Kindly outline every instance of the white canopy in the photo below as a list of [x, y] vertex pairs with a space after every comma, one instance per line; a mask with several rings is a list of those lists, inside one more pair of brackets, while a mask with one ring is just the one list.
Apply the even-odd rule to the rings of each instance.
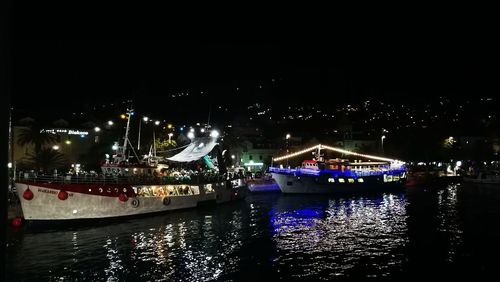
[[167, 159], [172, 161], [181, 162], [189, 162], [197, 160], [203, 157], [211, 152], [217, 143], [215, 138], [207, 137], [203, 137], [201, 138], [197, 138], [183, 150], [179, 153]]

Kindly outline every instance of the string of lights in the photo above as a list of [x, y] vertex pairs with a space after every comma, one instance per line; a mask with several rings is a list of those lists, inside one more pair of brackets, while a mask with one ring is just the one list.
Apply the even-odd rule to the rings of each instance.
[[273, 158], [273, 161], [279, 161], [285, 159], [294, 157], [305, 153], [308, 152], [318, 149], [321, 145], [317, 145], [312, 147], [311, 147], [298, 152], [297, 152], [287, 155], [275, 158]]
[[318, 149], [327, 149], [333, 151], [334, 151], [347, 155], [352, 155], [362, 157], [364, 158], [377, 160], [391, 162], [391, 163], [396, 162], [402, 162], [397, 160], [388, 158], [381, 157], [370, 155], [358, 153], [351, 151], [346, 150], [325, 145], [320, 144], [300, 151], [283, 156], [275, 158], [273, 158], [273, 161], [279, 161], [290, 158]]
[[377, 160], [391, 162], [398, 162], [396, 161], [398, 160], [381, 157], [370, 155], [363, 154], [350, 151], [338, 148], [332, 147], [325, 145], [318, 145], [322, 148], [338, 152], [344, 154], [348, 155], [352, 155], [359, 156], [364, 158]]

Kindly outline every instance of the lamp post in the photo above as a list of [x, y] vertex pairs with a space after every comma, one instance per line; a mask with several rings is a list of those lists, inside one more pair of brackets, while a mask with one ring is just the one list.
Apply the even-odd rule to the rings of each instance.
[[[289, 140], [291, 137], [291, 135], [290, 134], [286, 134], [286, 138], [285, 136], [286, 142], [286, 146], [287, 156], [289, 152]], [[287, 157], [287, 168], [289, 165], [289, 161]]]
[[[155, 131], [155, 127], [153, 127], [153, 152], [155, 159], [156, 157], [156, 146]], [[155, 121], [154, 125], [155, 124], [157, 127], [160, 123], [160, 121]]]
[[387, 137], [384, 135], [382, 135], [381, 138], [381, 145], [382, 153], [384, 153], [383, 143], [385, 138]]
[[141, 128], [142, 120], [146, 123], [148, 122], [149, 118], [145, 116], [141, 119], [139, 119], [139, 123], [138, 136], [137, 149], [140, 150], [140, 144]]
[[172, 135], [173, 137], [173, 133], [169, 133], [168, 136], [169, 138], [168, 140], [170, 143], [171, 139]]

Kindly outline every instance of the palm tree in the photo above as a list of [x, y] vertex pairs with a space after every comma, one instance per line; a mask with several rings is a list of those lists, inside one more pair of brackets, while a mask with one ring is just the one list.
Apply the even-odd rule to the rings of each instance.
[[66, 120], [62, 119], [59, 119], [53, 122], [53, 124], [54, 126], [61, 127], [65, 128], [69, 126], [69, 124]]
[[179, 152], [177, 151], [169, 151], [177, 147], [177, 142], [174, 140], [162, 140], [158, 138], [156, 138], [155, 142], [156, 148], [158, 155], [162, 156], [163, 157], [169, 157], [174, 154], [177, 153]]
[[44, 148], [39, 151], [28, 155], [25, 159], [26, 161], [25, 165], [27, 165], [38, 170], [43, 170], [44, 172], [48, 172], [54, 169], [62, 168], [67, 166], [68, 162], [65, 158], [63, 154], [49, 148]]
[[23, 146], [33, 144], [35, 147], [35, 153], [40, 152], [43, 145], [57, 142], [58, 137], [54, 134], [44, 132], [42, 128], [33, 124], [32, 126], [28, 127], [21, 128], [17, 140], [17, 145]]

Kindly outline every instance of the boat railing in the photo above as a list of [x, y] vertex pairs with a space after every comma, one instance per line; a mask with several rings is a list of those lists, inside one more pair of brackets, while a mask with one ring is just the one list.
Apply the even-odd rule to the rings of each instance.
[[284, 173], [294, 173], [300, 170], [298, 169], [285, 168], [269, 167], [269, 172]]
[[[406, 171], [403, 169], [382, 169], [380, 170], [346, 170], [341, 173], [345, 176], [356, 176], [360, 177], [373, 176], [380, 176], [386, 174], [390, 175], [399, 174]], [[334, 171], [327, 170], [319, 171], [313, 171], [301, 169], [282, 168], [270, 167], [268, 172], [280, 173], [284, 174], [297, 175], [314, 175], [318, 176], [323, 172], [329, 173]]]
[[178, 177], [156, 176], [147, 176], [143, 175], [139, 176], [117, 176], [95, 175], [40, 175], [29, 173], [25, 173], [17, 176], [16, 181], [32, 183], [47, 183], [70, 184], [120, 184], [143, 185], [163, 185], [176, 184], [197, 185], [207, 183], [214, 183], [227, 180], [230, 181], [237, 180], [246, 178], [242, 175], [236, 174], [227, 174], [197, 175]]

